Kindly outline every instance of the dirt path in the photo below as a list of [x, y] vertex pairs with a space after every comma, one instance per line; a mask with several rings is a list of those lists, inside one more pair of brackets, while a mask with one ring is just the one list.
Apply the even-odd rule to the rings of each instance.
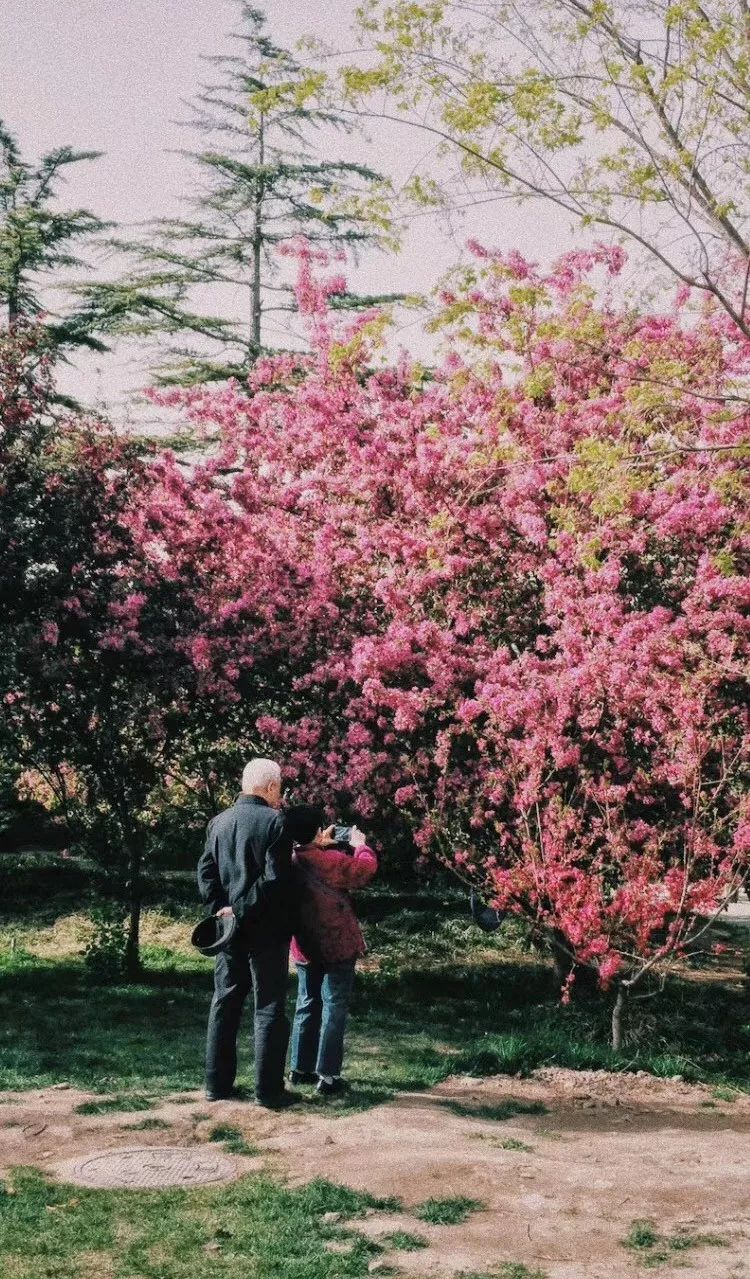
[[[621, 1243], [635, 1219], [651, 1219], [660, 1235], [720, 1236], [723, 1246], [693, 1245], [656, 1270], [665, 1279], [677, 1279], [687, 1265], [699, 1279], [750, 1279], [750, 1096], [727, 1102], [714, 1099], [709, 1089], [648, 1077], [546, 1069], [526, 1080], [454, 1078], [425, 1094], [400, 1094], [390, 1103], [365, 1112], [337, 1116], [316, 1105], [277, 1115], [235, 1102], [206, 1107], [197, 1093], [175, 1098], [146, 1113], [84, 1116], [74, 1109], [91, 1096], [64, 1087], [33, 1094], [0, 1095], [0, 1165], [35, 1164], [52, 1171], [62, 1159], [126, 1145], [190, 1144], [204, 1141], [217, 1122], [239, 1126], [264, 1155], [242, 1166], [264, 1166], [296, 1183], [319, 1175], [379, 1195], [398, 1196], [406, 1211], [393, 1217], [373, 1213], [361, 1226], [376, 1239], [396, 1229], [425, 1236], [430, 1246], [420, 1251], [385, 1254], [383, 1260], [416, 1277], [491, 1270], [504, 1261], [520, 1262], [555, 1279], [628, 1279], [655, 1273]], [[461, 1225], [428, 1225], [408, 1212], [426, 1199], [467, 1196], [485, 1205]], [[546, 1113], [516, 1115], [503, 1121], [488, 1117], [511, 1100], [542, 1105]], [[164, 1127], [140, 1129], [143, 1120], [158, 1120]], [[484, 1108], [483, 1116], [464, 1112]]]

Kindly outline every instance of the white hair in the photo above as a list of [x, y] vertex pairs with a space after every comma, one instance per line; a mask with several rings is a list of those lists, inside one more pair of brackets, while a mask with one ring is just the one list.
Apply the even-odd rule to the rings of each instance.
[[243, 771], [242, 780], [242, 792], [248, 794], [264, 791], [272, 784], [281, 781], [281, 770], [279, 764], [269, 759], [259, 758], [254, 758], [247, 763]]

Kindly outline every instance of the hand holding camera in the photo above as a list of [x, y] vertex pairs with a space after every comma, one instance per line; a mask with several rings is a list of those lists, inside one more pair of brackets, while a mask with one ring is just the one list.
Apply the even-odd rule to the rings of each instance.
[[366, 844], [366, 838], [362, 831], [355, 825], [349, 826], [335, 824], [320, 832], [315, 841], [321, 848], [335, 849], [346, 852], [352, 852]]

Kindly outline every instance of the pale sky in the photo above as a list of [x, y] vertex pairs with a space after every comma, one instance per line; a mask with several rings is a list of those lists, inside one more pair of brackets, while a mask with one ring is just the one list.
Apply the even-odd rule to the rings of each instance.
[[[106, 219], [126, 224], [177, 211], [177, 201], [188, 185], [189, 162], [169, 149], [190, 148], [190, 134], [175, 122], [186, 114], [180, 102], [191, 96], [207, 73], [199, 55], [227, 52], [226, 33], [237, 24], [234, 0], [0, 0], [0, 114], [30, 158], [61, 144], [106, 152], [97, 163], [78, 166], [66, 189], [66, 201], [85, 206]], [[431, 218], [415, 219], [399, 256], [371, 255], [353, 279], [359, 289], [428, 292], [461, 254], [470, 235], [503, 248], [514, 247], [545, 263], [572, 244], [567, 218], [550, 207], [501, 203], [477, 208], [451, 232]], [[304, 34], [313, 34], [343, 50], [355, 47], [350, 25], [355, 4], [349, 0], [330, 0], [322, 7], [295, 0], [272, 0], [264, 6], [271, 36], [289, 48]], [[141, 358], [132, 349], [80, 360], [79, 367], [66, 373], [67, 387], [87, 400], [100, 399], [119, 415], [130, 391], [147, 383]], [[374, 168], [402, 181], [430, 151], [430, 140], [403, 126], [369, 126], [370, 144], [357, 143], [358, 156]], [[399, 335], [406, 346], [424, 354], [425, 340], [412, 320]]]

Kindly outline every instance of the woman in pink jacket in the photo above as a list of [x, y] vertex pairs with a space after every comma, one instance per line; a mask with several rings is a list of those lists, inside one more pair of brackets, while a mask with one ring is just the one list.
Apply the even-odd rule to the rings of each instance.
[[297, 846], [293, 859], [297, 886], [296, 921], [291, 951], [298, 972], [298, 995], [292, 1034], [292, 1066], [289, 1078], [293, 1084], [316, 1083], [318, 1094], [339, 1095], [347, 1086], [341, 1075], [345, 1032], [357, 958], [365, 953], [365, 944], [349, 892], [368, 883], [377, 871], [377, 860], [360, 830], [353, 826], [349, 836], [350, 852], [341, 851], [333, 839], [333, 827], [324, 830], [325, 814], [318, 806], [299, 805], [287, 811], [286, 821]]

